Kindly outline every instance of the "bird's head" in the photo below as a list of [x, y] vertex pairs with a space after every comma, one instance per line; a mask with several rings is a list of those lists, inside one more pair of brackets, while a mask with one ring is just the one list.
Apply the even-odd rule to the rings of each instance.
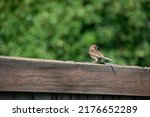
[[98, 45], [94, 44], [90, 46], [90, 49], [96, 49], [96, 50], [100, 47]]

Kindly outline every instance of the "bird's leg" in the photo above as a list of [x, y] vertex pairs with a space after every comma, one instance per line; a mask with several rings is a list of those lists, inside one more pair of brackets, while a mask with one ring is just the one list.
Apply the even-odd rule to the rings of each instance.
[[96, 60], [93, 62], [94, 64], [98, 62], [98, 58], [95, 57], [94, 59]]
[[91, 62], [94, 63], [94, 64], [98, 62], [96, 61]]

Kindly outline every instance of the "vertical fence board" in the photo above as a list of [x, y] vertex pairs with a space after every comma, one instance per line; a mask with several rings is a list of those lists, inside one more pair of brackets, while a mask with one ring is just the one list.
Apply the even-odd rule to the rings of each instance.
[[53, 95], [55, 94], [49, 93], [33, 93], [33, 99], [36, 100], [52, 100], [53, 99]]
[[87, 99], [90, 100], [103, 100], [104, 98], [104, 96], [102, 95], [88, 95]]
[[87, 95], [85, 94], [83, 95], [79, 94], [75, 95], [77, 94], [72, 94], [71, 96], [71, 100], [86, 100], [87, 99]]
[[13, 93], [11, 92], [7, 93], [9, 92], [0, 92], [0, 100], [12, 100], [13, 98]]
[[33, 93], [29, 92], [13, 92], [13, 100], [32, 100], [33, 98]]
[[56, 98], [54, 99], [59, 100], [70, 100], [71, 98], [71, 94], [58, 94], [60, 93], [56, 94]]

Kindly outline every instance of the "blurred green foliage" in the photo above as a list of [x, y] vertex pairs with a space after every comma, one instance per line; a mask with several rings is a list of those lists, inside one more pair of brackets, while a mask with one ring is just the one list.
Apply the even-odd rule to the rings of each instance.
[[145, 66], [150, 66], [150, 0], [0, 0], [0, 55], [20, 56], [27, 57], [41, 58], [52, 59], [67, 60], [80, 61], [92, 61], [88, 54], [88, 49], [91, 44], [96, 43], [101, 45], [101, 52], [106, 56], [113, 59], [113, 62], [119, 64], [123, 64]]

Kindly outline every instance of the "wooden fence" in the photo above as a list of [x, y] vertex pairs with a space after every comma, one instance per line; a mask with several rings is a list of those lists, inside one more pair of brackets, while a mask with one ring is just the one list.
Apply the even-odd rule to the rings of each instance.
[[78, 62], [60, 61], [45, 60], [14, 57], [10, 57], [0, 56], [0, 99], [34, 99], [32, 100], [39, 99], [97, 99], [150, 99], [150, 68], [146, 67], [145, 68], [141, 67], [127, 66], [121, 66], [109, 64], [103, 65], [99, 64], [85, 63]]

